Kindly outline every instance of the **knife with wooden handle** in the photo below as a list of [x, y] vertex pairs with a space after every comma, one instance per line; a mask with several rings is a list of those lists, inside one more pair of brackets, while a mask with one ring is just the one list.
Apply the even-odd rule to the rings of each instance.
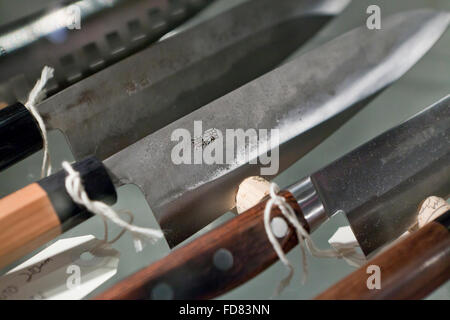
[[[73, 85], [39, 104], [38, 108], [48, 131], [58, 129], [64, 133], [76, 160], [81, 160], [91, 155], [103, 160], [151, 133], [272, 70], [316, 33], [345, 8], [350, 0], [286, 0], [279, 2], [268, 0], [251, 0], [236, 6], [153, 45]], [[9, 117], [15, 116], [15, 111], [28, 118], [32, 117], [25, 108], [14, 107], [0, 110], [0, 169], [4, 169], [42, 148], [42, 139], [36, 132], [38, 125], [29, 121], [20, 126], [7, 127]], [[442, 35], [437, 31], [437, 38], [430, 40], [432, 44]], [[430, 48], [425, 43], [423, 52]]]
[[[143, 269], [115, 285], [95, 298], [98, 299], [207, 299], [216, 297], [234, 288], [255, 276], [277, 261], [278, 257], [272, 247], [267, 237], [263, 221], [263, 212], [267, 201], [263, 201], [239, 216], [179, 249], [148, 267]], [[305, 229], [309, 231], [309, 227], [294, 196], [288, 190], [281, 193], [295, 210]], [[284, 251], [290, 251], [297, 243], [294, 229], [289, 229], [288, 234], [279, 241]], [[272, 217], [282, 216], [278, 208], [273, 208]]]
[[[141, 188], [170, 246], [176, 245], [234, 207], [236, 190], [243, 179], [261, 170], [262, 163], [255, 164], [236, 153], [224, 163], [210, 165], [206, 163], [193, 165], [188, 163], [176, 164], [172, 158], [172, 152], [177, 143], [170, 139], [175, 130], [183, 128], [191, 132], [196, 122], [201, 120], [208, 127], [223, 132], [231, 128], [240, 128], [244, 130], [255, 128], [277, 129], [280, 137], [279, 142], [270, 146], [271, 150], [279, 149], [279, 172], [303, 156], [332, 133], [376, 94], [398, 79], [422, 57], [438, 38], [450, 20], [450, 16], [433, 10], [417, 10], [391, 16], [385, 20], [382, 32], [372, 32], [364, 26], [355, 29], [293, 60], [253, 81], [189, 114], [113, 155], [102, 162], [110, 176], [115, 188], [131, 182]], [[24, 190], [20, 190], [0, 200], [0, 212], [9, 212], [10, 216], [21, 216], [23, 208], [19, 206], [11, 207], [9, 197], [19, 197]], [[251, 139], [246, 148], [257, 151], [257, 157], [266, 155], [266, 151], [257, 140]], [[227, 144], [218, 138], [208, 145], [223, 149], [223, 154], [227, 155]], [[298, 185], [298, 189], [303, 192], [312, 191], [312, 183], [308, 179]], [[8, 228], [12, 228], [11, 221], [0, 230], [0, 235]], [[434, 159], [426, 157], [421, 161], [425, 166]], [[60, 183], [58, 192], [65, 194], [64, 184]], [[71, 200], [65, 197], [64, 206], [72, 206]], [[0, 265], [11, 262], [0, 257]], [[428, 139], [434, 139], [434, 135], [427, 134]], [[20, 218], [13, 223], [22, 223]], [[369, 59], [366, 52], [372, 52]], [[122, 119], [118, 125], [127, 122]], [[414, 135], [406, 134], [407, 139]], [[18, 237], [26, 236], [22, 232]]]
[[[28, 186], [0, 200], [0, 267], [5, 266], [49, 241], [65, 231], [91, 217], [92, 214], [73, 202], [65, 190], [65, 171], [60, 171], [52, 175]], [[117, 197], [115, 188], [103, 164], [97, 159], [91, 157], [74, 164], [74, 169], [79, 172], [82, 180], [85, 185], [88, 196], [93, 200], [103, 201], [109, 204], [115, 203]]]
[[[386, 299], [422, 299], [450, 279], [450, 210], [422, 228], [403, 239], [393, 246], [377, 256], [366, 264], [316, 297], [317, 300]], [[380, 267], [380, 289], [369, 289], [367, 285], [368, 274], [367, 269], [371, 264]]]
[[[445, 195], [450, 192], [450, 95], [407, 121], [371, 140], [328, 166], [294, 184], [281, 193], [293, 208], [306, 230], [313, 231], [338, 211], [343, 210], [349, 219], [350, 224], [358, 239], [364, 252], [368, 254], [397, 237], [411, 225], [415, 218], [414, 213], [419, 205], [419, 200], [431, 194]], [[137, 272], [96, 297], [98, 299], [197, 299], [214, 298], [248, 281], [277, 261], [277, 256], [265, 232], [263, 220], [263, 214], [266, 200], [219, 227], [200, 237], [157, 262]], [[339, 210], [330, 210], [330, 200], [339, 191], [341, 186], [331, 180], [325, 185], [329, 188], [325, 191], [322, 177], [328, 174], [334, 179], [346, 182], [349, 192], [358, 187], [362, 193], [351, 202], [342, 202]], [[280, 234], [280, 243], [285, 252], [296, 246], [297, 240], [294, 230], [288, 229], [287, 234]], [[384, 184], [379, 184], [376, 178], [381, 179], [395, 171], [395, 177], [384, 179]], [[377, 216], [378, 224], [386, 227], [381, 229], [372, 224], [373, 215]], [[272, 218], [281, 215], [275, 207], [272, 211]], [[335, 168], [340, 168], [340, 177], [333, 175]]]

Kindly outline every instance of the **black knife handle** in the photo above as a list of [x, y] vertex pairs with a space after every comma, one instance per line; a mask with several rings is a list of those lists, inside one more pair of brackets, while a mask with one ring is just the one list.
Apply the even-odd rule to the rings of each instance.
[[42, 138], [38, 124], [31, 113], [20, 103], [16, 103], [0, 110], [0, 170], [2, 170], [25, 158], [41, 149], [43, 146]]
[[[263, 201], [235, 218], [191, 242], [185, 246], [174, 251], [166, 257], [123, 280], [94, 299], [116, 299], [208, 299], [216, 297], [242, 284], [259, 274], [277, 261], [278, 257], [266, 235], [263, 218], [266, 201]], [[309, 233], [309, 227], [295, 198], [287, 190], [280, 193], [294, 209], [300, 221]], [[287, 252], [297, 244], [297, 237], [293, 228], [289, 228], [284, 237], [278, 239], [283, 250]], [[273, 206], [271, 217], [280, 217], [282, 212], [277, 208]]]
[[[5, 266], [42, 245], [66, 230], [84, 221], [92, 216], [85, 208], [74, 203], [66, 191], [65, 184], [66, 172], [62, 170], [54, 174], [0, 199], [0, 268]], [[114, 185], [101, 161], [91, 157], [73, 164], [73, 169], [79, 172], [87, 193], [90, 199], [103, 201], [109, 204], [115, 203], [117, 197]]]

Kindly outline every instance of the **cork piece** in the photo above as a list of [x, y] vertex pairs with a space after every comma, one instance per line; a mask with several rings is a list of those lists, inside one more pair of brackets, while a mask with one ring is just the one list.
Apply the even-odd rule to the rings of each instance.
[[450, 209], [450, 205], [443, 199], [439, 197], [434, 196], [430, 196], [423, 201], [419, 208], [418, 213], [417, 220], [415, 224], [404, 234], [408, 234], [410, 232], [416, 231], [424, 226], [428, 223], [434, 220], [443, 214]]
[[418, 217], [418, 227], [421, 228], [427, 223], [434, 220], [443, 214], [450, 209], [450, 205], [444, 199], [434, 196], [430, 196], [424, 200], [420, 209]]
[[254, 206], [262, 200], [266, 196], [269, 194], [270, 182], [261, 177], [257, 176], [254, 176], [247, 178], [240, 184], [236, 197], [236, 205], [237, 213], [240, 214]]
[[8, 104], [6, 102], [0, 101], [0, 110], [8, 106]]

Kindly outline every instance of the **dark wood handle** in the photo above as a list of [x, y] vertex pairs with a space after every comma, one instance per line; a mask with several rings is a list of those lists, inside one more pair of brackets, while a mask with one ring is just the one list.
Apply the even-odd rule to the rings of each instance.
[[37, 122], [28, 110], [21, 103], [17, 103], [0, 110], [0, 171], [22, 160], [41, 149], [43, 145], [42, 139], [38, 124]]
[[[84, 221], [92, 215], [83, 208], [74, 203], [66, 192], [64, 183], [66, 174], [63, 170], [53, 175], [30, 185], [5, 197], [0, 200], [0, 268], [7, 265], [44, 244], [66, 230]], [[80, 173], [81, 177], [86, 186], [86, 191], [92, 200], [102, 200], [109, 203], [116, 202], [116, 192], [111, 180], [102, 163], [95, 158], [91, 157], [72, 165]]]
[[[315, 298], [321, 300], [338, 299], [342, 300], [365, 299], [422, 299], [450, 278], [450, 235], [447, 227], [438, 222], [432, 222], [414, 233], [377, 256], [365, 265], [342, 280]], [[367, 273], [368, 265], [375, 265], [380, 267], [380, 289], [368, 289], [367, 278], [372, 275]]]
[[[176, 250], [164, 258], [132, 275], [95, 298], [98, 299], [206, 299], [215, 297], [236, 287], [257, 275], [279, 259], [268, 239], [264, 227], [263, 216], [266, 200], [228, 222], [193, 241], [185, 246]], [[297, 244], [297, 238], [293, 229], [289, 229], [287, 234], [280, 241], [284, 250], [288, 251]], [[307, 230], [309, 229], [296, 201], [289, 192], [285, 191], [281, 193], [296, 211], [300, 220]], [[279, 209], [274, 207], [272, 211], [272, 217], [281, 215]]]

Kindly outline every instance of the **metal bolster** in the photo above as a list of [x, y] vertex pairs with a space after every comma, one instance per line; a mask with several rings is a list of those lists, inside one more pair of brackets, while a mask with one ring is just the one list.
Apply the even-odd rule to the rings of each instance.
[[321, 200], [309, 176], [300, 181], [294, 184], [286, 189], [294, 196], [296, 200], [302, 210], [304, 217], [308, 224], [310, 228], [310, 232], [314, 231], [318, 227], [329, 219]]

